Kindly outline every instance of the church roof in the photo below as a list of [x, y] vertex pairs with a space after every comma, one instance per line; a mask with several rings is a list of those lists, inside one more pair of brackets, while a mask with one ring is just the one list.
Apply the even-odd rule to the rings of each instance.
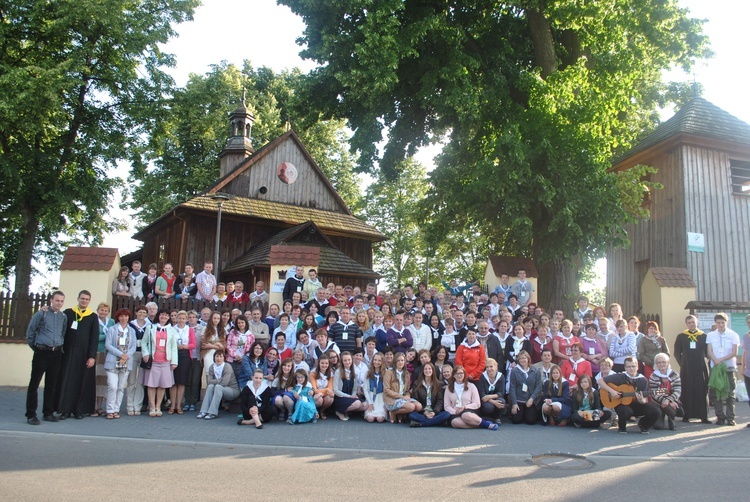
[[629, 151], [613, 163], [617, 164], [666, 140], [678, 134], [684, 134], [709, 138], [735, 143], [750, 145], [750, 125], [701, 97], [697, 97], [692, 99], [677, 111], [674, 116], [660, 125]]
[[[312, 221], [307, 221], [301, 224], [283, 231], [252, 248], [246, 253], [223, 269], [222, 273], [237, 273], [257, 266], [266, 267], [270, 266], [272, 251], [280, 252], [280, 246], [286, 248], [299, 247], [300, 253], [308, 253], [311, 245], [319, 244], [319, 256], [318, 273], [323, 274], [329, 273], [340, 275], [348, 275], [378, 278], [380, 275], [349, 257], [334, 247], [325, 235], [320, 232]], [[293, 263], [302, 262], [295, 254]], [[312, 239], [306, 233], [316, 236]]]
[[[371, 240], [378, 241], [387, 240], [386, 236], [371, 226], [350, 214], [297, 206], [260, 199], [235, 196], [222, 204], [222, 213], [252, 217], [297, 225], [312, 219], [318, 227], [328, 233], [343, 233], [361, 235]], [[204, 210], [213, 213], [217, 213], [217, 202], [209, 195], [199, 195], [177, 206], [193, 209]]]

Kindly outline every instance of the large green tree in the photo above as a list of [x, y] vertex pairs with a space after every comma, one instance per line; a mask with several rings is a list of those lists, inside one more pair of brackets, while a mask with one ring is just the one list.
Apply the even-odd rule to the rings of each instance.
[[368, 187], [366, 195], [366, 212], [368, 222], [390, 238], [378, 244], [374, 251], [375, 268], [392, 288], [401, 287], [408, 282], [419, 282], [424, 276], [425, 257], [427, 256], [424, 238], [421, 229], [422, 221], [419, 209], [427, 194], [426, 173], [424, 167], [411, 157], [394, 166], [397, 173], [397, 180], [386, 179], [383, 175]]
[[32, 260], [36, 253], [47, 252], [59, 256], [60, 246], [72, 238], [97, 243], [107, 228], [106, 215], [116, 181], [107, 178], [106, 172], [117, 160], [129, 158], [131, 150], [150, 129], [161, 112], [162, 97], [169, 91], [172, 81], [161, 69], [174, 63], [160, 48], [174, 33], [173, 24], [191, 19], [198, 0], [0, 0], [0, 201], [0, 239], [5, 247], [0, 272], [14, 271], [16, 277], [15, 292], [28, 293]]
[[[387, 177], [395, 179], [397, 162], [428, 143], [442, 138], [447, 144], [432, 175], [431, 199], [438, 201], [430, 234], [436, 239], [461, 225], [482, 234], [493, 253], [527, 255], [537, 260], [541, 275], [540, 299], [546, 306], [566, 304], [578, 289], [577, 271], [606, 245], [626, 243], [623, 224], [633, 217], [619, 201], [641, 195], [645, 186], [636, 178], [621, 179], [607, 171], [612, 157], [628, 148], [639, 135], [658, 121], [656, 110], [673, 94], [661, 81], [662, 70], [678, 65], [688, 69], [694, 59], [707, 54], [699, 20], [691, 19], [675, 0], [607, 0], [584, 2], [577, 0], [490, 0], [425, 2], [396, 0], [347, 1], [333, 0], [280, 0], [306, 21], [303, 56], [320, 63], [310, 76], [310, 101], [327, 116], [347, 118], [353, 131], [352, 148], [359, 153], [360, 169], [370, 169], [377, 162]], [[381, 157], [376, 146], [387, 129], [388, 137]]]
[[266, 67], [254, 69], [247, 60], [242, 69], [225, 62], [215, 65], [205, 75], [192, 74], [184, 88], [177, 90], [170, 102], [170, 112], [154, 131], [141, 161], [134, 163], [131, 173], [132, 188], [130, 205], [141, 222], [148, 224], [176, 205], [202, 192], [219, 179], [219, 154], [224, 147], [229, 133], [228, 116], [238, 105], [245, 91], [247, 108], [256, 116], [252, 134], [253, 145], [257, 149], [282, 134], [289, 126], [294, 127], [306, 147], [342, 197], [355, 213], [361, 209], [362, 199], [353, 170], [354, 158], [348, 151], [347, 137], [343, 120], [318, 120], [318, 115], [299, 101], [297, 89], [302, 85], [302, 74], [296, 69], [277, 73]]

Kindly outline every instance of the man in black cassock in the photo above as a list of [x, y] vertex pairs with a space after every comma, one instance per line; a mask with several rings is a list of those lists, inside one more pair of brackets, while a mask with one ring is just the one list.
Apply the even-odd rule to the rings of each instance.
[[91, 300], [90, 291], [82, 290], [77, 297], [78, 306], [64, 310], [67, 320], [67, 329], [65, 337], [62, 365], [58, 382], [58, 389], [57, 410], [63, 420], [71, 416], [81, 420], [85, 414], [93, 413], [95, 401], [95, 361], [98, 345], [99, 329], [97, 316], [88, 306]]

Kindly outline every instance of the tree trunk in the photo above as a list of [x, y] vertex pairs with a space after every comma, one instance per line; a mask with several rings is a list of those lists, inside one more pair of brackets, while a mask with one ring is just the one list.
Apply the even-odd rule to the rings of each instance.
[[537, 303], [544, 308], [546, 312], [552, 312], [556, 309], [563, 309], [566, 318], [570, 318], [575, 307], [575, 302], [579, 294], [579, 272], [582, 262], [581, 257], [577, 256], [569, 259], [558, 259], [548, 262], [537, 263], [537, 268], [539, 273]]
[[557, 68], [557, 60], [552, 33], [549, 23], [540, 10], [534, 9], [530, 9], [526, 11], [533, 48], [536, 65], [540, 67], [542, 71], [541, 76], [545, 78], [552, 74]]
[[21, 209], [23, 222], [21, 242], [18, 251], [15, 268], [15, 287], [12, 314], [15, 327], [23, 327], [24, 333], [31, 317], [31, 302], [24, 300], [28, 298], [29, 292], [31, 273], [31, 265], [33, 256], [33, 252], [37, 231], [37, 223], [35, 214], [29, 209], [25, 207]]
[[35, 212], [31, 209], [27, 207], [22, 207], [21, 214], [23, 221], [21, 240], [17, 255], [15, 269], [15, 287], [14, 292], [19, 295], [28, 295], [29, 293], [32, 266], [33, 252], [36, 239], [38, 223]]

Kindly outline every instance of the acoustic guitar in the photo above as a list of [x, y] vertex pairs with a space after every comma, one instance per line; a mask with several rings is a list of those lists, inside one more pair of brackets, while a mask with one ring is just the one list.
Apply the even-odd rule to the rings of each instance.
[[[608, 391], [603, 388], [599, 390], [600, 394], [600, 399], [603, 407], [613, 409], [619, 405], [630, 405], [636, 398], [637, 393], [632, 385], [626, 384], [618, 385], [608, 384], [610, 388], [620, 393], [622, 395], [618, 398], [613, 398]], [[668, 390], [664, 388], [658, 388], [651, 391], [648, 394], [653, 396], [658, 395], [668, 395]]]

